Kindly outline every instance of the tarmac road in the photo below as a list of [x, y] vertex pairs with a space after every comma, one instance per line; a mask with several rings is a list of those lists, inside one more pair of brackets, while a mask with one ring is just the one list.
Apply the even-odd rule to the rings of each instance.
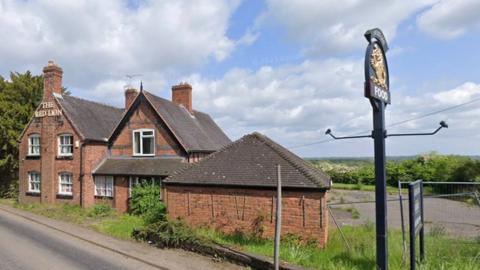
[[[148, 247], [140, 253], [157, 252], [156, 258], [167, 257], [161, 265], [167, 265], [165, 268], [152, 266], [141, 261], [112, 251], [45, 226], [2, 210], [0, 210], [0, 269], [5, 270], [56, 269], [93, 269], [97, 270], [106, 269], [210, 269], [238, 269], [242, 267], [224, 263], [216, 263], [205, 257], [183, 251], [167, 250], [158, 250], [152, 247]], [[124, 241], [124, 245], [129, 246], [129, 242]], [[139, 252], [132, 248], [132, 252]]]

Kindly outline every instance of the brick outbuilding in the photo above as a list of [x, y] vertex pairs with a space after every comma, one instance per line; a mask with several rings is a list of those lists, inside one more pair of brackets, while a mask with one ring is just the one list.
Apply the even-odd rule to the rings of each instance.
[[168, 214], [170, 218], [181, 218], [191, 225], [196, 226], [211, 226], [229, 233], [236, 231], [259, 234], [265, 237], [272, 237], [274, 233], [277, 176], [276, 169], [277, 164], [281, 165], [282, 185], [282, 218], [282, 234], [295, 234], [307, 238], [316, 238], [320, 246], [324, 246], [328, 238], [327, 192], [331, 185], [330, 177], [312, 166], [312, 165], [260, 133], [254, 133], [245, 136], [202, 160], [170, 175], [164, 182], [164, 200], [167, 205]]

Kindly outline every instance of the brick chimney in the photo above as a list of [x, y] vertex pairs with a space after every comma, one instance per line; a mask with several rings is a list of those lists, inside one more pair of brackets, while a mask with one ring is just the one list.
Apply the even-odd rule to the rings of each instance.
[[44, 100], [52, 98], [53, 94], [54, 93], [61, 94], [62, 92], [62, 78], [63, 72], [61, 68], [54, 63], [54, 61], [50, 60], [47, 65], [43, 68], [44, 84], [44, 93], [43, 98]]
[[125, 109], [128, 109], [135, 99], [138, 94], [138, 91], [135, 89], [133, 88], [129, 88], [125, 90]]
[[192, 113], [192, 87], [190, 84], [186, 83], [180, 83], [180, 84], [172, 86], [172, 102], [178, 105], [182, 105], [183, 106], [191, 113]]

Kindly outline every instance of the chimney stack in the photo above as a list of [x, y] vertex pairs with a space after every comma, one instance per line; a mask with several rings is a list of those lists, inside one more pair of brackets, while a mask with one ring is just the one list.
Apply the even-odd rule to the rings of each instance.
[[180, 83], [180, 84], [172, 86], [172, 102], [178, 105], [182, 105], [184, 107], [191, 113], [192, 113], [192, 87], [190, 84], [186, 83]]
[[125, 90], [125, 109], [128, 109], [134, 101], [137, 95], [138, 95], [138, 91], [136, 89], [132, 88], [129, 88]]
[[54, 61], [50, 60], [49, 62], [48, 60], [48, 65], [43, 68], [44, 84], [44, 92], [43, 99], [45, 100], [49, 99], [53, 97], [53, 93], [61, 94], [62, 92], [62, 78], [63, 72], [61, 68], [54, 63]]

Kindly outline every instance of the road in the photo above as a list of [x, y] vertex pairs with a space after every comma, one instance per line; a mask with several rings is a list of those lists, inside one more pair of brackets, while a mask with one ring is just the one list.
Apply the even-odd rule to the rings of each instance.
[[[50, 228], [4, 211], [0, 209], [0, 269], [5, 270], [56, 269], [93, 269], [97, 270], [104, 269], [206, 269], [237, 269], [241, 267], [211, 261], [211, 259], [182, 251], [176, 251], [180, 256], [168, 250], [164, 252], [171, 252], [169, 266], [164, 268], [154, 267], [135, 259], [117, 253]], [[182, 263], [175, 265], [174, 260], [182, 260]]]
[[[445, 198], [425, 198], [424, 202], [425, 220], [427, 232], [439, 228], [452, 237], [473, 238], [480, 236], [480, 207]], [[332, 205], [331, 207], [337, 220], [340, 225], [361, 225], [368, 221], [375, 222], [375, 192], [344, 190], [334, 190], [329, 193], [330, 199], [329, 203], [346, 203], [339, 205]], [[401, 229], [401, 224], [400, 206], [399, 201], [390, 201], [387, 203], [388, 225], [390, 228]], [[408, 201], [404, 201], [403, 206], [404, 218], [405, 216], [404, 224], [408, 229]], [[348, 210], [354, 207], [358, 212], [358, 216], [354, 218]], [[388, 199], [394, 200], [398, 199], [398, 195], [388, 195]], [[361, 202], [364, 201], [371, 201], [371, 203], [360, 203], [348, 204], [348, 202]], [[409, 196], [404, 193], [404, 199]]]

